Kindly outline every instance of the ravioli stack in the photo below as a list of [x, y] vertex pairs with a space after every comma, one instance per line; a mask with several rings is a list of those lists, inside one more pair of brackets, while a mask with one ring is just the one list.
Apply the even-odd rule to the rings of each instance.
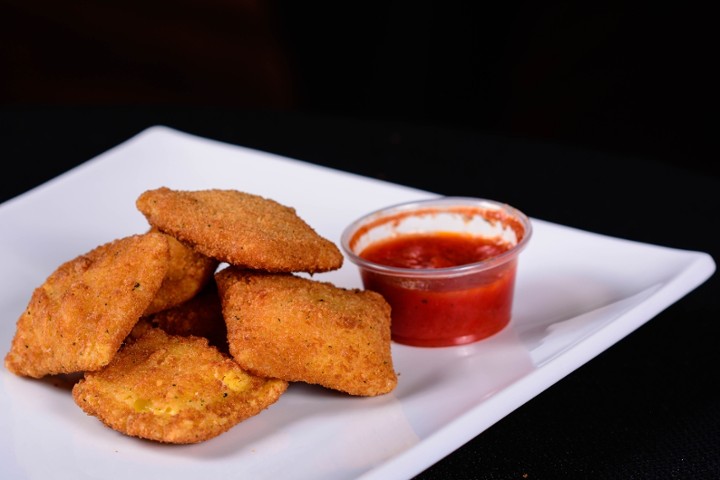
[[383, 297], [372, 291], [342, 288], [304, 276], [340, 269], [344, 258], [335, 244], [320, 235], [301, 218], [294, 209], [267, 198], [235, 190], [175, 190], [165, 187], [142, 192], [135, 205], [149, 223], [148, 231], [109, 242], [59, 266], [33, 293], [27, 307], [18, 320], [11, 347], [5, 358], [5, 368], [18, 375], [39, 378], [50, 375], [82, 373], [71, 391], [76, 404], [111, 428], [127, 435], [165, 443], [185, 444], [202, 442], [218, 435], [275, 404], [293, 381], [311, 383], [355, 396], [375, 396], [391, 392], [398, 385], [390, 348], [390, 307]]

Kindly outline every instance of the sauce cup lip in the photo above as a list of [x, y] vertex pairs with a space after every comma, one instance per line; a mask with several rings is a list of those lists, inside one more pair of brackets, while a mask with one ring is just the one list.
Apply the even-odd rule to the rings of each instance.
[[[447, 196], [433, 198], [400, 203], [384, 207], [370, 212], [357, 219], [348, 225], [341, 234], [341, 247], [352, 263], [362, 269], [389, 276], [416, 279], [438, 279], [451, 278], [474, 274], [494, 268], [515, 259], [518, 255], [527, 245], [534, 232], [530, 218], [521, 211], [506, 203], [478, 197]], [[508, 250], [502, 253], [485, 260], [457, 266], [438, 268], [408, 268], [387, 266], [366, 260], [351, 249], [350, 243], [357, 231], [363, 226], [374, 221], [401, 213], [410, 212], [414, 210], [425, 210], [432, 207], [437, 207], [440, 211], [454, 207], [489, 207], [502, 210], [510, 216], [516, 219], [523, 227], [523, 234], [518, 243]]]

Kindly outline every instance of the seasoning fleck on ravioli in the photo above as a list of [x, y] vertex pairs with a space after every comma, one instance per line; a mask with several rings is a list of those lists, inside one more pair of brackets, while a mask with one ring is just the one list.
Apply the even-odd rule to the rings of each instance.
[[235, 362], [208, 344], [206, 339], [191, 336], [187, 337], [169, 335], [158, 328], [149, 328], [136, 340], [128, 342], [117, 354], [110, 364], [97, 372], [88, 372], [73, 388], [72, 393], [75, 403], [89, 415], [95, 416], [107, 426], [126, 435], [165, 443], [188, 444], [206, 441], [228, 430], [242, 421], [259, 413], [277, 401], [289, 385], [283, 380], [263, 378], [247, 373]]
[[5, 361], [6, 369], [18, 375], [38, 378], [52, 374], [71, 373], [98, 369], [109, 363], [124, 340], [157, 293], [168, 269], [169, 250], [167, 237], [158, 233], [148, 233], [121, 238], [100, 246], [59, 266], [40, 287], [35, 289], [25, 310], [17, 321], [15, 335]]
[[316, 384], [353, 395], [372, 396], [388, 393], [394, 389], [397, 383], [391, 353], [390, 322], [390, 306], [381, 295], [368, 290], [342, 289], [328, 282], [321, 282], [289, 274], [274, 274], [244, 270], [230, 266], [215, 274], [227, 328], [230, 353], [243, 368], [258, 375]]
[[274, 272], [302, 272], [313, 273], [334, 270], [342, 266], [344, 258], [337, 245], [321, 236], [298, 215], [295, 209], [263, 197], [240, 191], [215, 189], [191, 191], [172, 190], [166, 187], [144, 191], [136, 200], [136, 206], [152, 226], [174, 237], [206, 255], [236, 266]]

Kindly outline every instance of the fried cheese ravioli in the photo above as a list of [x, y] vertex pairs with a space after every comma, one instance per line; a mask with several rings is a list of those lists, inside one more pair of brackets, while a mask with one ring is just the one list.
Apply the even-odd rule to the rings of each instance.
[[[170, 261], [168, 271], [160, 289], [144, 313], [146, 316], [178, 305], [195, 296], [212, 279], [213, 275], [219, 264], [218, 260], [204, 255], [185, 245], [172, 236], [167, 235], [170, 251]], [[158, 232], [154, 227], [151, 231]]]
[[263, 197], [239, 191], [215, 189], [191, 191], [173, 190], [165, 187], [144, 191], [136, 200], [136, 206], [152, 226], [188, 244], [201, 253], [233, 265], [274, 272], [304, 272], [311, 273], [335, 270], [342, 266], [344, 258], [337, 245], [321, 236], [298, 215], [295, 209]]
[[95, 372], [86, 372], [84, 378], [74, 385], [72, 392], [75, 403], [87, 414], [96, 417], [109, 427], [126, 435], [164, 443], [183, 444], [200, 443], [225, 432], [242, 421], [259, 413], [277, 401], [289, 385], [283, 380], [263, 378], [248, 373], [230, 358], [208, 344], [206, 339], [191, 336], [187, 337], [169, 335], [158, 328], [149, 328], [137, 339], [126, 344], [106, 367]]
[[98, 369], [109, 363], [133, 327], [156, 295], [168, 270], [169, 248], [166, 236], [158, 233], [147, 233], [114, 240], [60, 265], [32, 295], [27, 307], [18, 320], [11, 347], [5, 358], [5, 367], [15, 374], [38, 378], [51, 374], [71, 373]]
[[396, 387], [397, 379], [391, 354], [390, 321], [390, 306], [380, 294], [365, 290], [340, 288], [331, 283], [318, 281], [291, 274], [277, 274], [246, 270], [231, 266], [218, 271], [215, 275], [228, 332], [229, 352], [243, 368], [257, 375], [292, 381], [301, 381], [360, 396], [373, 396], [388, 393]]
[[221, 305], [214, 279], [211, 279], [207, 286], [199, 293], [192, 298], [181, 304], [144, 317], [143, 318], [149, 325], [160, 328], [168, 334], [184, 336], [195, 336], [207, 338], [210, 344], [216, 347], [221, 351], [228, 352], [226, 324], [222, 315]]

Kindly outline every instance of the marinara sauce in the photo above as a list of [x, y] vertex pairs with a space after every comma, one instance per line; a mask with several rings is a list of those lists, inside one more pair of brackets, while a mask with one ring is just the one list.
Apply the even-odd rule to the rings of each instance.
[[[365, 288], [381, 293], [392, 307], [392, 338], [399, 343], [426, 347], [465, 344], [485, 338], [503, 329], [510, 321], [516, 270], [516, 258], [506, 263], [468, 275], [457, 276], [443, 275], [428, 279], [389, 276], [368, 270], [361, 272]], [[418, 234], [405, 234], [374, 242], [358, 254], [362, 258], [386, 266], [413, 269], [441, 269], [479, 262], [496, 256], [512, 248], [510, 244], [497, 239], [462, 233], [438, 232]]]

